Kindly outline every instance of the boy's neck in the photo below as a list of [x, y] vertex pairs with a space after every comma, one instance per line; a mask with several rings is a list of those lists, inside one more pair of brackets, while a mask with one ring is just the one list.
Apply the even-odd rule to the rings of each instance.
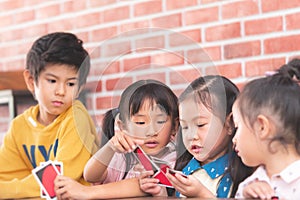
[[38, 112], [37, 119], [38, 122], [44, 126], [47, 126], [51, 124], [58, 116], [53, 116], [53, 118], [49, 118], [49, 117], [42, 118], [40, 112]]

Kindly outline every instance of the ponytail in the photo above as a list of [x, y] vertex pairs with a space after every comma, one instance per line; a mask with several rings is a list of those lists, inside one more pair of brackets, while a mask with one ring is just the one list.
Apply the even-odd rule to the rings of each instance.
[[101, 143], [101, 147], [107, 143], [114, 135], [114, 131], [115, 119], [116, 116], [119, 112], [118, 108], [114, 108], [106, 112], [103, 119], [102, 124], [102, 132]]

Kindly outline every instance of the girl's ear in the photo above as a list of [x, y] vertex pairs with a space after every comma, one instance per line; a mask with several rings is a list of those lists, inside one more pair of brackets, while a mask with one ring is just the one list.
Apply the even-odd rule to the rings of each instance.
[[180, 127], [179, 120], [177, 117], [175, 120], [174, 127], [171, 131], [171, 141], [175, 141], [176, 136], [179, 130], [179, 125]]
[[29, 91], [34, 95], [34, 79], [32, 75], [30, 74], [29, 70], [26, 69], [23, 73], [23, 76], [26, 84]]
[[178, 133], [180, 124], [179, 123], [179, 118], [177, 118], [175, 119], [174, 128], [172, 132], [172, 136], [174, 136]]
[[226, 127], [227, 132], [229, 135], [233, 134], [234, 127], [233, 116], [232, 111], [226, 118], [225, 125], [225, 129]]
[[120, 115], [120, 113], [118, 113], [115, 118], [115, 130], [125, 131], [123, 130], [125, 130], [125, 126], [123, 122], [121, 121], [119, 117]]
[[271, 128], [271, 123], [270, 121], [266, 116], [262, 115], [258, 115], [255, 123], [254, 124], [254, 130], [257, 136], [261, 139], [266, 139], [270, 137], [272, 126]]

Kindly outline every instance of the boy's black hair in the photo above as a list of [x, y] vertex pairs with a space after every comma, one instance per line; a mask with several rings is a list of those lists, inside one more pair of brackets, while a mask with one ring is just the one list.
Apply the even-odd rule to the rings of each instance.
[[85, 84], [90, 68], [90, 58], [88, 52], [83, 48], [83, 44], [82, 40], [78, 39], [77, 36], [71, 33], [61, 32], [57, 32], [53, 33], [50, 33], [39, 38], [34, 42], [31, 48], [27, 54], [26, 63], [26, 69], [28, 69], [30, 73], [33, 77], [35, 82], [37, 82], [40, 74], [45, 68], [49, 64], [63, 64], [68, 65], [75, 68], [79, 74], [79, 87]]
[[[195, 98], [196, 101], [204, 105], [216, 116], [218, 116], [225, 126], [226, 118], [231, 114], [232, 110], [232, 106], [236, 99], [239, 93], [239, 89], [230, 80], [223, 76], [215, 75], [209, 75], [195, 79], [183, 92], [179, 97], [179, 103], [191, 96]], [[234, 197], [240, 183], [247, 177], [253, 173], [253, 168], [248, 167], [244, 165], [234, 150], [232, 139], [235, 134], [235, 130], [233, 120], [231, 116], [229, 126], [232, 131], [229, 142], [227, 146], [227, 152], [230, 155], [229, 160], [229, 167], [227, 173], [230, 173], [233, 183], [231, 192], [229, 197]], [[177, 157], [175, 165], [175, 169], [181, 171], [188, 163], [193, 157], [186, 149], [183, 143], [182, 132], [180, 128], [177, 139]]]

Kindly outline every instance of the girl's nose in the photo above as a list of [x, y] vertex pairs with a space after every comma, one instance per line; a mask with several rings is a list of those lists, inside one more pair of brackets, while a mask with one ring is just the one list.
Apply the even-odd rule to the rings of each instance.
[[197, 133], [197, 130], [191, 128], [191, 129], [187, 131], [187, 134], [186, 134], [188, 138], [186, 139], [191, 140], [195, 140], [199, 139], [199, 137]]
[[233, 144], [236, 145], [237, 140], [235, 135], [232, 139]]
[[158, 131], [156, 129], [154, 124], [150, 124], [149, 127], [149, 128], [146, 134], [147, 137], [151, 137], [157, 135], [158, 133]]

